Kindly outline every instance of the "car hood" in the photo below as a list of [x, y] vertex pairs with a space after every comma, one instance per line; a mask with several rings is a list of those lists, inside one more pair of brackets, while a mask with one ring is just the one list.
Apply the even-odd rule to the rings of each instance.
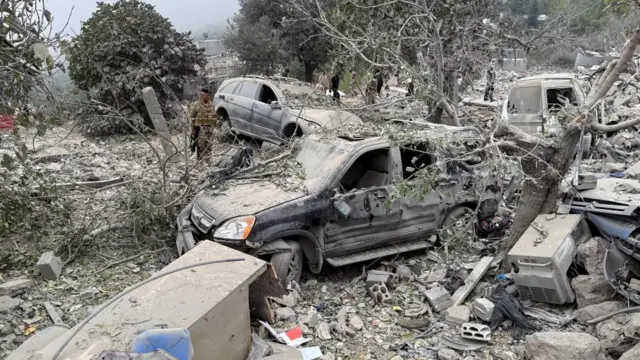
[[261, 181], [244, 184], [235, 184], [221, 192], [206, 191], [197, 196], [193, 202], [194, 208], [197, 208], [215, 219], [214, 226], [218, 226], [228, 219], [239, 216], [252, 215], [275, 206], [294, 200], [305, 195], [301, 192], [285, 190], [273, 184], [266, 181]]
[[640, 181], [631, 179], [603, 178], [597, 180], [597, 184], [595, 188], [581, 191], [573, 197], [572, 209], [580, 211], [587, 211], [591, 212], [624, 216], [632, 216], [634, 212], [640, 205]]
[[363, 122], [358, 116], [350, 112], [338, 110], [314, 109], [302, 109], [302, 111], [298, 108], [290, 108], [288, 111], [291, 116], [295, 117], [299, 116], [305, 120], [314, 122], [323, 127], [330, 128], [335, 128], [347, 124], [362, 124]]

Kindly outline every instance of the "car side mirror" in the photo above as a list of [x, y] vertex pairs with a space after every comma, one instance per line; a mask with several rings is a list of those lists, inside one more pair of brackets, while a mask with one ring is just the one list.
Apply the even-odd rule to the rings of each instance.
[[270, 108], [275, 109], [281, 109], [281, 106], [277, 101], [273, 101], [269, 104]]

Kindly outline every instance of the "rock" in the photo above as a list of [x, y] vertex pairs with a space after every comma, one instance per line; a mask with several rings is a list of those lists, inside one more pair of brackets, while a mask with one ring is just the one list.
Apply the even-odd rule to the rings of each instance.
[[295, 289], [288, 294], [282, 297], [278, 298], [273, 298], [273, 301], [283, 306], [290, 307], [294, 307], [297, 303], [298, 298], [298, 294]]
[[573, 314], [574, 318], [579, 322], [583, 324], [590, 320], [613, 312], [619, 310], [626, 308], [626, 303], [619, 301], [608, 301], [601, 303], [587, 306], [577, 310]]
[[8, 296], [0, 296], [0, 314], [2, 314], [7, 313], [12, 311], [17, 307], [19, 306], [22, 301], [19, 299], [12, 298]]
[[347, 326], [347, 313], [351, 311], [351, 308], [347, 307], [341, 308], [336, 316], [337, 323], [334, 324], [334, 328], [338, 334], [344, 334], [355, 335], [355, 331]]
[[331, 353], [326, 353], [328, 354], [325, 354], [317, 360], [335, 360], [335, 356]]
[[391, 360], [404, 360], [402, 356], [398, 355], [395, 356], [390, 359]]
[[463, 358], [455, 351], [451, 349], [445, 348], [439, 350], [437, 354], [438, 360], [459, 360]]
[[100, 293], [99, 289], [98, 289], [95, 287], [89, 287], [83, 291], [78, 295], [80, 299], [85, 300], [95, 297], [96, 295]]
[[640, 338], [640, 313], [636, 313], [631, 315], [629, 321], [625, 327], [624, 328], [624, 334], [626, 337], [633, 338]]
[[448, 271], [444, 268], [440, 268], [438, 269], [432, 270], [427, 279], [427, 284], [435, 283], [439, 283], [441, 284], [445, 283], [446, 279], [446, 271]]
[[43, 278], [50, 280], [57, 280], [61, 274], [62, 270], [64, 264], [60, 258], [60, 257], [55, 256], [53, 252], [49, 251], [42, 254], [37, 264], [41, 274], [42, 274]]
[[411, 281], [416, 277], [413, 273], [410, 268], [404, 265], [398, 265], [396, 269], [396, 275], [398, 276], [400, 280], [406, 280]]
[[313, 311], [308, 314], [301, 317], [300, 320], [301, 323], [307, 325], [312, 328], [314, 328], [317, 324], [320, 318], [319, 319], [319, 315], [317, 312]]
[[23, 293], [25, 289], [30, 288], [33, 282], [31, 279], [17, 279], [10, 281], [6, 282], [0, 285], [0, 296], [5, 295], [10, 296], [14, 296]]
[[13, 333], [14, 329], [14, 327], [9, 324], [5, 324], [3, 328], [0, 331], [0, 335], [5, 336], [9, 335], [9, 334]]
[[608, 284], [604, 276], [598, 275], [580, 275], [572, 280], [572, 286], [576, 295], [576, 302], [579, 309], [590, 305], [602, 303], [610, 299], [613, 291], [612, 287]]
[[297, 316], [294, 310], [288, 307], [283, 307], [275, 310], [275, 314], [277, 319], [283, 321], [296, 321], [297, 317]]
[[17, 335], [13, 341], [13, 342], [17, 344], [21, 344], [25, 342], [28, 338], [27, 336], [21, 335]]
[[332, 338], [331, 333], [331, 329], [329, 324], [325, 322], [321, 322], [317, 327], [316, 332], [316, 336], [321, 340], [329, 340]]
[[459, 326], [465, 323], [469, 322], [471, 311], [469, 307], [464, 305], [459, 306], [455, 306], [449, 307], [446, 311], [447, 314], [445, 318], [445, 323], [455, 326]]
[[321, 288], [321, 292], [324, 293], [328, 292], [327, 291], [327, 286], [325, 285], [324, 284]]
[[310, 279], [312, 280], [308, 280], [304, 285], [307, 287], [314, 286], [318, 284], [318, 281], [315, 279]]
[[602, 352], [602, 348], [598, 339], [588, 334], [572, 332], [540, 332], [526, 336], [525, 343], [525, 353], [529, 359], [542, 360], [555, 360], [559, 359], [566, 360], [604, 360], [605, 358]]
[[356, 330], [360, 330], [364, 327], [364, 323], [362, 319], [358, 315], [354, 314], [350, 314], [349, 319], [349, 325], [352, 329]]
[[640, 343], [639, 343], [632, 348], [624, 353], [619, 359], [620, 360], [636, 360], [640, 359]]
[[607, 349], [613, 347], [623, 339], [623, 328], [628, 321], [628, 316], [625, 314], [621, 314], [616, 316], [612, 318], [601, 322], [596, 325], [596, 335], [601, 342], [602, 348]]
[[625, 172], [629, 175], [631, 176], [635, 176], [640, 174], [640, 161], [638, 162], [637, 162], [626, 170]]
[[606, 248], [604, 239], [598, 237], [594, 237], [579, 246], [577, 252], [577, 260], [583, 264], [589, 275], [597, 275], [602, 274], [605, 254], [606, 252]]
[[439, 312], [447, 309], [452, 306], [453, 306], [453, 302], [450, 295], [444, 287], [435, 287], [430, 289], [425, 292], [425, 296], [435, 311]]

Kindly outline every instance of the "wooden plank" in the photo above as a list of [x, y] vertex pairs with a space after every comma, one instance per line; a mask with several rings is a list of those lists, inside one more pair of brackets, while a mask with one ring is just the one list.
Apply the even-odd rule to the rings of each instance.
[[47, 301], [47, 302], [44, 303], [45, 308], [48, 314], [52, 320], [55, 324], [64, 324], [60, 316], [56, 311], [54, 307], [51, 303]]
[[462, 304], [482, 278], [491, 265], [495, 257], [483, 257], [478, 264], [467, 278], [464, 285], [456, 290], [452, 297], [453, 302], [453, 306], [458, 306]]

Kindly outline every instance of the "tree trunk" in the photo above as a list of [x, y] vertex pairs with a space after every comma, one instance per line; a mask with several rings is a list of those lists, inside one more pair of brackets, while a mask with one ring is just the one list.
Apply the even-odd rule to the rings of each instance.
[[304, 70], [305, 74], [304, 77], [304, 81], [309, 83], [313, 83], [314, 79], [313, 74], [314, 76], [314, 72], [317, 67], [317, 65], [309, 62], [305, 62], [304, 65]]
[[[573, 160], [580, 137], [580, 127], [573, 127], [565, 132], [562, 137], [549, 148], [543, 150], [539, 157], [527, 156], [522, 161], [523, 171], [527, 176], [524, 184], [512, 227], [508, 238], [503, 246], [505, 253], [509, 251], [539, 214], [551, 213], [555, 211], [559, 193], [558, 187], [567, 172]], [[504, 264], [508, 265], [505, 258]]]

